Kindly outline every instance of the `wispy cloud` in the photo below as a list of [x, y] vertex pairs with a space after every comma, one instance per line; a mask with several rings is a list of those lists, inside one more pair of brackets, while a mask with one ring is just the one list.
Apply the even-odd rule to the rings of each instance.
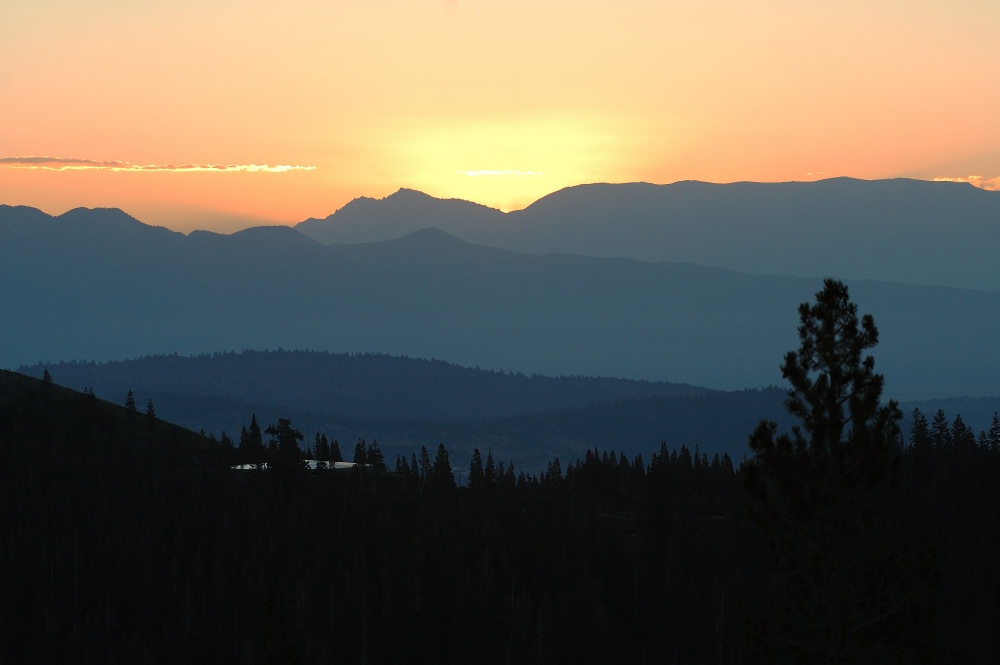
[[977, 175], [962, 177], [937, 177], [932, 180], [939, 182], [959, 182], [968, 183], [985, 190], [994, 191], [1000, 191], [1000, 176], [990, 178]]
[[292, 171], [308, 171], [315, 170], [316, 166], [239, 164], [135, 164], [119, 161], [100, 161], [85, 159], [54, 157], [23, 157], [0, 157], [0, 167], [42, 170], [64, 171], [69, 170], [99, 170], [119, 172], [127, 171], [140, 172], [248, 172], [281, 173]]
[[475, 170], [457, 171], [456, 173], [472, 177], [485, 176], [527, 176], [542, 175], [542, 171], [526, 171], [509, 169], [505, 170], [488, 170]]

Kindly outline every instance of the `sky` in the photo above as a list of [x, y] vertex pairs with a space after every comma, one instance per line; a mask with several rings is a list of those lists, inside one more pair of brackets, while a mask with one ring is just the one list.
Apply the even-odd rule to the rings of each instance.
[[35, 206], [53, 215], [78, 207], [120, 207], [143, 221], [183, 231], [201, 228], [223, 232], [266, 223], [290, 224], [330, 214], [358, 196], [383, 197], [405, 186], [442, 198], [463, 198], [505, 210], [519, 209], [559, 188], [588, 182], [805, 181], [828, 177], [958, 179], [1000, 190], [1000, 4], [994, 0], [839, 2], [666, 2], [407, 0], [237, 1], [6, 0], [0, 4], [0, 203]]

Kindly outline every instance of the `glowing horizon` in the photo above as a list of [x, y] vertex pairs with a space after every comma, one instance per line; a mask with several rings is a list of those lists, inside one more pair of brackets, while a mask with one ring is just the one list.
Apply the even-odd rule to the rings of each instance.
[[330, 214], [357, 196], [383, 197], [401, 188], [413, 188], [440, 198], [461, 198], [503, 210], [519, 209], [563, 187], [595, 182], [778, 182], [846, 176], [867, 179], [896, 177], [959, 180], [991, 191], [1000, 186], [1000, 90], [982, 72], [1000, 58], [1000, 4], [963, 0], [945, 7], [918, 7], [896, 0], [874, 6], [795, 5], [769, 0], [751, 6], [730, 0], [708, 7], [694, 3], [620, 7], [595, 2], [557, 3], [436, 1], [323, 6], [292, 0], [280, 9], [228, 0], [128, 6], [106, 0], [80, 5], [64, 0], [14, 0], [0, 8], [0, 23], [7, 28], [0, 52], [0, 202], [56, 210], [84, 206], [120, 207], [151, 223], [186, 231], [199, 226], [225, 231], [262, 222], [287, 224]]

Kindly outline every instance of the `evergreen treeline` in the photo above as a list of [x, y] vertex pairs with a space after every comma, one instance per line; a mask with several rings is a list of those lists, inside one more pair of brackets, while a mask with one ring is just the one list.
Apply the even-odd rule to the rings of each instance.
[[[120, 407], [20, 375], [1, 373], [0, 389], [0, 662], [485, 663], [755, 662], [743, 634], [770, 587], [765, 538], [747, 515], [743, 471], [728, 458], [664, 446], [648, 460], [609, 450], [593, 450], [572, 463], [553, 459], [542, 474], [528, 475], [478, 449], [469, 461], [451, 457], [443, 445], [386, 462], [374, 441], [335, 454], [361, 463], [352, 470], [305, 469], [298, 448], [301, 436], [288, 419], [260, 426], [253, 418], [237, 441], [214, 442], [157, 420], [151, 408]], [[995, 662], [999, 654], [996, 556], [1000, 549], [1000, 422], [978, 436], [942, 412], [928, 419], [917, 411], [901, 448], [897, 487], [883, 498], [876, 532], [933, 552], [939, 577], [934, 603], [938, 652], [959, 662]], [[268, 470], [233, 471], [242, 442], [272, 462]], [[334, 462], [333, 443], [320, 434], [310, 441], [314, 451]]]

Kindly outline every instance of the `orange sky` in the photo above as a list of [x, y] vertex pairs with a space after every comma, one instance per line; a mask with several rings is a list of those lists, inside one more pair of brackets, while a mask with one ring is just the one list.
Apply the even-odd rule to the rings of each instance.
[[991, 1], [921, 2], [656, 2], [401, 0], [259, 2], [227, 0], [140, 3], [121, 0], [8, 0], [0, 4], [0, 203], [31, 205], [55, 214], [77, 206], [119, 206], [144, 221], [186, 231], [197, 227], [225, 231], [262, 223], [289, 223], [328, 215], [356, 196], [384, 197], [402, 186], [514, 210], [560, 187], [587, 182], [706, 180], [715, 182], [804, 180], [841, 175], [858, 177], [979, 178], [980, 186], [1000, 186], [1000, 3]]

